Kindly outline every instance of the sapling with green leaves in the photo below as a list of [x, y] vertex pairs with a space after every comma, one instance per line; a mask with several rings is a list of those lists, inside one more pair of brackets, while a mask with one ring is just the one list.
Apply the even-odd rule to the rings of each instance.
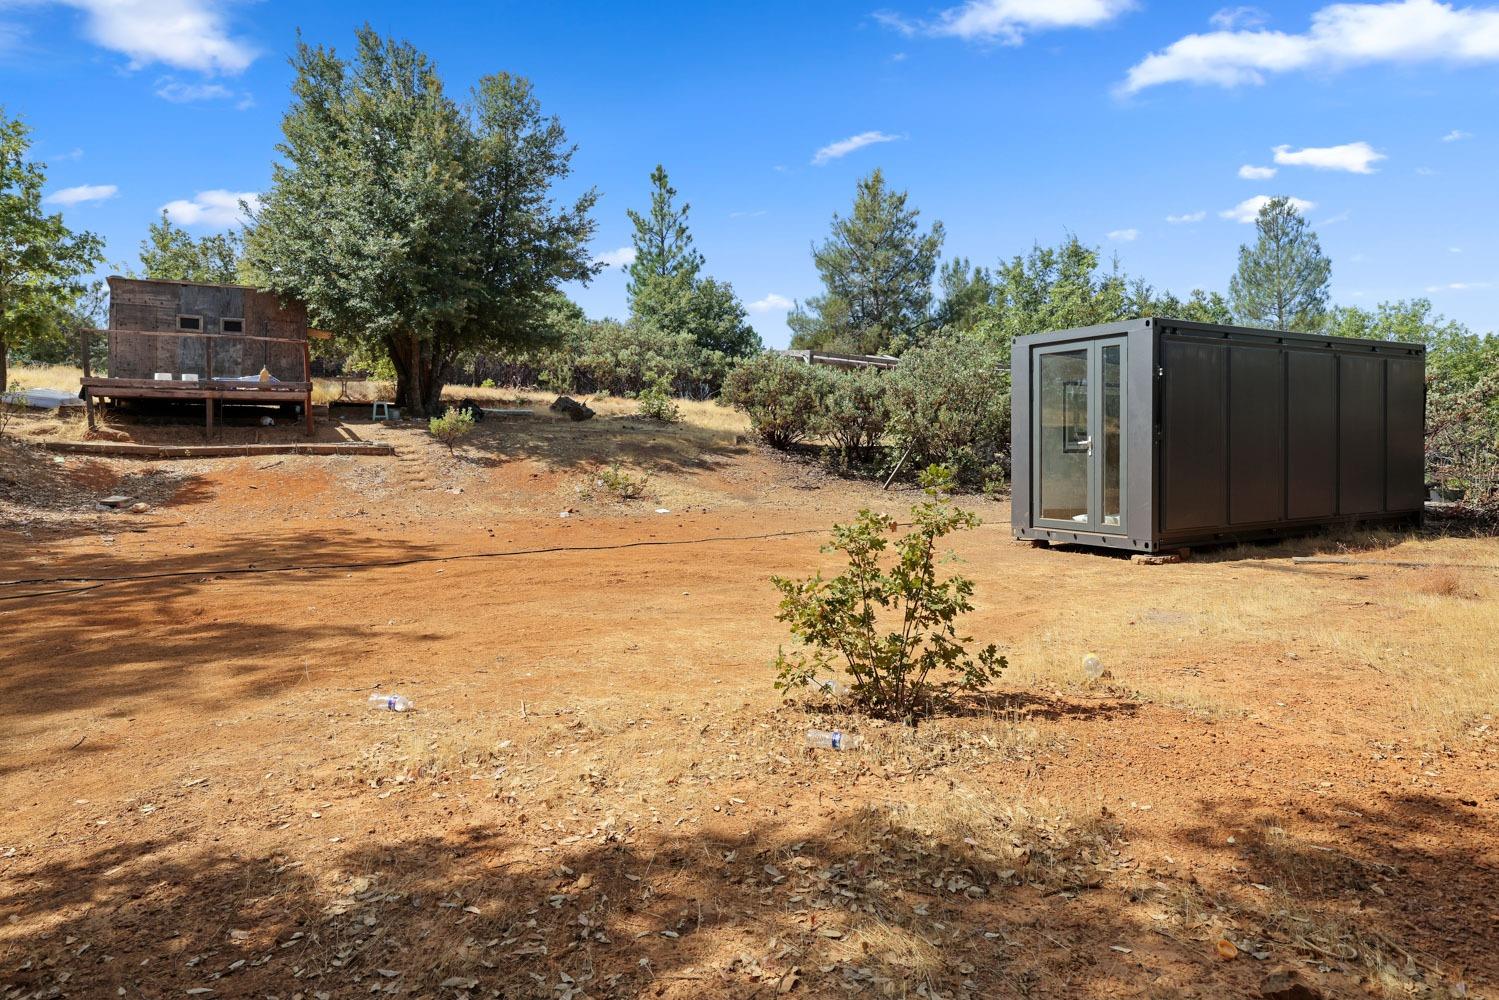
[[[804, 581], [775, 577], [772, 581], [782, 595], [777, 620], [787, 623], [803, 647], [788, 654], [783, 647], [777, 660], [777, 689], [788, 691], [842, 670], [848, 674], [852, 699], [867, 712], [916, 724], [919, 717], [961, 692], [979, 690], [995, 681], [1008, 663], [992, 643], [974, 655], [967, 650], [972, 638], [958, 634], [957, 618], [973, 609], [974, 582], [960, 575], [939, 577], [938, 541], [957, 531], [979, 526], [979, 517], [952, 504], [955, 476], [951, 467], [936, 465], [925, 470], [919, 479], [927, 497], [912, 508], [913, 530], [898, 539], [899, 521], [864, 508], [852, 524], [833, 526], [834, 539], [823, 551], [845, 553], [848, 569], [829, 579], [819, 573]], [[893, 548], [893, 561], [885, 568], [885, 554]]]
[[432, 417], [429, 422], [429, 430], [437, 440], [448, 447], [451, 455], [455, 455], [456, 447], [461, 440], [474, 430], [475, 422], [472, 413], [465, 409], [450, 407], [439, 417]]

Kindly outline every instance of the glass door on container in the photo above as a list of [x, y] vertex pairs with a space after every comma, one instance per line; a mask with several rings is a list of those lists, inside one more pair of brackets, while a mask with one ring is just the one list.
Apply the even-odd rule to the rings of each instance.
[[1124, 466], [1124, 394], [1125, 346], [1123, 340], [1040, 348], [1033, 353], [1033, 406], [1034, 507], [1039, 525], [1112, 533], [1124, 531], [1123, 502]]

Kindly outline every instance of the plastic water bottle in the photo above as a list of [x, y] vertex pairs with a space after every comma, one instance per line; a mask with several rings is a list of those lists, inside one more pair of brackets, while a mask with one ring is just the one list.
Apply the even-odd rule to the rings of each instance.
[[813, 677], [810, 684], [813, 688], [832, 696], [837, 697], [843, 695], [847, 690], [845, 685], [834, 679], [822, 679]]
[[855, 749], [862, 744], [862, 737], [857, 734], [846, 734], [839, 731], [828, 731], [812, 729], [806, 732], [806, 741], [811, 746], [837, 750]]
[[404, 696], [391, 694], [371, 693], [367, 699], [369, 708], [376, 710], [403, 713], [411, 710], [412, 702]]
[[1082, 663], [1084, 671], [1089, 680], [1098, 680], [1102, 675], [1104, 671], [1101, 660], [1095, 653], [1088, 653], [1083, 658]]

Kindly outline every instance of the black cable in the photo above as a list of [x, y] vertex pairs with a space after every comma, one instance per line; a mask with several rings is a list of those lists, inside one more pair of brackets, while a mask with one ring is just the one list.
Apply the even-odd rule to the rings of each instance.
[[[198, 569], [122, 575], [109, 577], [73, 576], [21, 579], [0, 581], [0, 587], [31, 586], [79, 583], [101, 586], [111, 583], [138, 582], [165, 579], [222, 575], [253, 575], [359, 569], [388, 568], [452, 561], [560, 553], [609, 551], [635, 548], [759, 540], [826, 533], [827, 529], [817, 528], [748, 535], [712, 536], [688, 539], [646, 540], [619, 543], [576, 546], [559, 546], [448, 555], [417, 556], [390, 560], [263, 567], [252, 566], [227, 568], [210, 566]], [[50, 591], [42, 593], [0, 597], [0, 600], [14, 600], [54, 593], [67, 593], [80, 591]]]
[[0, 596], [0, 601], [8, 601], [42, 597], [63, 594], [74, 594], [97, 589], [106, 585], [101, 581], [90, 585], [76, 588], [68, 588], [14, 595]]

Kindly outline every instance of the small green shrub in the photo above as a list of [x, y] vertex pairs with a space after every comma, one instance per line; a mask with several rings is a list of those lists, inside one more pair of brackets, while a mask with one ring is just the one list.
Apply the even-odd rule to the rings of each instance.
[[601, 470], [595, 477], [593, 485], [597, 488], [605, 491], [621, 501], [628, 501], [638, 499], [644, 495], [649, 482], [649, 476], [635, 477], [622, 470], [618, 462], [614, 462], [606, 469]]
[[973, 639], [957, 635], [956, 618], [972, 610], [973, 581], [959, 575], [938, 579], [936, 542], [954, 531], [978, 526], [978, 517], [951, 504], [954, 476], [950, 468], [934, 465], [920, 476], [927, 498], [913, 508], [914, 530], [894, 542], [895, 560], [887, 570], [880, 563], [899, 524], [891, 517], [863, 509], [852, 525], [834, 525], [834, 540], [824, 550], [842, 552], [848, 557], [848, 570], [828, 580], [819, 573], [807, 580], [772, 578], [782, 597], [778, 617], [805, 646], [788, 656], [783, 649], [776, 662], [779, 690], [804, 686], [826, 672], [847, 670], [853, 698], [865, 711], [915, 724], [917, 717], [958, 692], [980, 689], [996, 680], [1008, 663], [992, 643], [972, 657], [966, 647]]
[[766, 443], [776, 448], [785, 449], [821, 431], [824, 423], [822, 404], [827, 384], [823, 371], [795, 360], [767, 352], [735, 367], [725, 380], [723, 394], [724, 400], [747, 414], [754, 430]]
[[886, 394], [886, 373], [877, 369], [868, 368], [859, 370], [828, 370], [825, 376], [827, 390], [823, 402], [824, 433], [838, 448], [840, 457], [845, 465], [864, 462], [873, 456], [883, 440], [889, 416]]
[[20, 395], [26, 387], [20, 382], [13, 379], [8, 386], [0, 386], [0, 411], [0, 440], [4, 437], [8, 427], [24, 404], [21, 400]]
[[455, 454], [456, 445], [466, 436], [474, 430], [475, 422], [473, 416], [468, 410], [450, 407], [440, 416], [432, 417], [429, 422], [429, 429], [434, 438], [449, 448], [451, 454]]
[[496, 381], [492, 378], [484, 378], [480, 384], [480, 388], [491, 389], [496, 388]]
[[667, 423], [675, 423], [681, 419], [681, 411], [672, 394], [669, 382], [662, 378], [658, 378], [640, 392], [637, 402], [637, 413], [641, 416]]

